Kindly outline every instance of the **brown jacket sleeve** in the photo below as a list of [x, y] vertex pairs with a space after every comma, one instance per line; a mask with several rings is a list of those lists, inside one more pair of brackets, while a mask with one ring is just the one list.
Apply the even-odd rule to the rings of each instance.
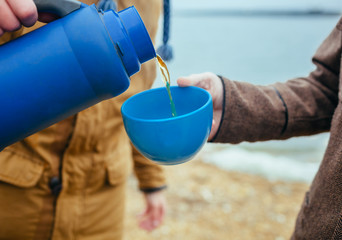
[[132, 147], [134, 163], [134, 171], [139, 181], [139, 188], [144, 192], [152, 192], [160, 190], [165, 188], [166, 186], [166, 180], [164, 174], [163, 167], [149, 160], [139, 153], [133, 145]]
[[[145, 192], [153, 192], [165, 188], [165, 178], [162, 166], [156, 164], [143, 156], [132, 145], [132, 154], [135, 174], [138, 180], [140, 189]], [[142, 18], [154, 44], [158, 28], [158, 21], [162, 8], [162, 0], [117, 0], [118, 10], [121, 10], [130, 6], [134, 5]], [[141, 91], [151, 88], [151, 87], [156, 76], [156, 62], [154, 59], [141, 65], [141, 71], [137, 74], [131, 77], [131, 85], [126, 92], [115, 98], [119, 102], [123, 103], [127, 98]]]
[[224, 107], [224, 112], [219, 130], [214, 140], [216, 142], [221, 142], [238, 143], [244, 141], [260, 141], [274, 139], [284, 139], [295, 136], [309, 135], [329, 130], [332, 117], [338, 101], [338, 90], [341, 58], [342, 26], [342, 20], [341, 18], [337, 26], [319, 48], [313, 58], [313, 62], [316, 66], [316, 70], [310, 73], [308, 77], [290, 80], [285, 83], [278, 83], [267, 86], [258, 86], [247, 83], [228, 80], [224, 79], [225, 100]]

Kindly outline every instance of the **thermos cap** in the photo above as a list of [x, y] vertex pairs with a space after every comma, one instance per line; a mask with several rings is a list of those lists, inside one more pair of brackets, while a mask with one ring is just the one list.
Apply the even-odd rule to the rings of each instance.
[[130, 76], [139, 71], [141, 64], [157, 56], [153, 45], [145, 26], [136, 9], [133, 6], [128, 8], [117, 13], [112, 10], [107, 11], [103, 13], [103, 20], [107, 30], [124, 65], [127, 73]]
[[132, 6], [121, 11], [118, 14], [122, 22], [125, 27], [137, 53], [140, 63], [143, 63], [157, 56], [154, 47], [147, 31], [144, 24], [137, 11], [135, 7]]

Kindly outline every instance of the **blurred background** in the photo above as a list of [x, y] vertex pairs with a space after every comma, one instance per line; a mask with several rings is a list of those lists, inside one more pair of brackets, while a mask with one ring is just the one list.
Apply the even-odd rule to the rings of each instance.
[[[330, 135], [325, 133], [314, 136], [294, 138], [286, 141], [273, 141], [258, 143], [243, 143], [238, 145], [220, 144], [207, 144], [194, 160], [181, 165], [165, 167], [168, 178], [168, 188], [167, 192], [169, 211], [164, 225], [155, 231], [148, 234], [137, 228], [134, 213], [142, 209], [143, 201], [136, 191], [135, 179], [131, 179], [128, 191], [127, 239], [269, 239], [280, 240], [289, 238], [293, 230], [296, 216], [301, 204], [304, 194], [317, 171]], [[292, 78], [307, 76], [315, 67], [310, 60], [320, 44], [332, 30], [341, 16], [342, 4], [341, 0], [282, 0], [278, 1], [264, 0], [243, 0], [239, 1], [225, 0], [171, 0], [171, 22], [170, 43], [173, 47], [174, 57], [172, 61], [167, 63], [170, 72], [172, 85], [176, 85], [176, 79], [181, 76], [208, 71], [236, 80], [261, 85], [285, 81]], [[161, 45], [162, 33], [162, 17], [160, 27], [157, 46]], [[159, 75], [153, 87], [164, 86]]]

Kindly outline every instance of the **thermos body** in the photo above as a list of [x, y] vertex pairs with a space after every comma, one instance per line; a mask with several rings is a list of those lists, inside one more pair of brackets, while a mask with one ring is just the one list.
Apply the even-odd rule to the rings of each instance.
[[[155, 57], [155, 52], [151, 41], [139, 16], [133, 7], [123, 12], [121, 16], [113, 11], [107, 12], [98, 12], [94, 5], [82, 8], [33, 32], [0, 47], [0, 108], [2, 112], [0, 119], [0, 151], [7, 146], [91, 106], [103, 100], [117, 96], [126, 90], [130, 83], [129, 77], [140, 69], [141, 63]], [[145, 41], [146, 49], [141, 52], [135, 48], [141, 44], [139, 38]], [[138, 33], [136, 29], [138, 25]]]

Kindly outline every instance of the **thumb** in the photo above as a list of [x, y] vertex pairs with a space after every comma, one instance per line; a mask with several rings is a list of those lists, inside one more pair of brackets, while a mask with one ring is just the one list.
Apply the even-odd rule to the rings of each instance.
[[193, 86], [195, 84], [193, 80], [190, 79], [192, 78], [186, 77], [179, 77], [177, 80], [177, 84], [181, 87]]
[[213, 138], [216, 133], [215, 131], [215, 134], [213, 130], [216, 128], [216, 124], [217, 124], [215, 119], [212, 120], [212, 125], [211, 130], [209, 135], [208, 140], [209, 141]]

